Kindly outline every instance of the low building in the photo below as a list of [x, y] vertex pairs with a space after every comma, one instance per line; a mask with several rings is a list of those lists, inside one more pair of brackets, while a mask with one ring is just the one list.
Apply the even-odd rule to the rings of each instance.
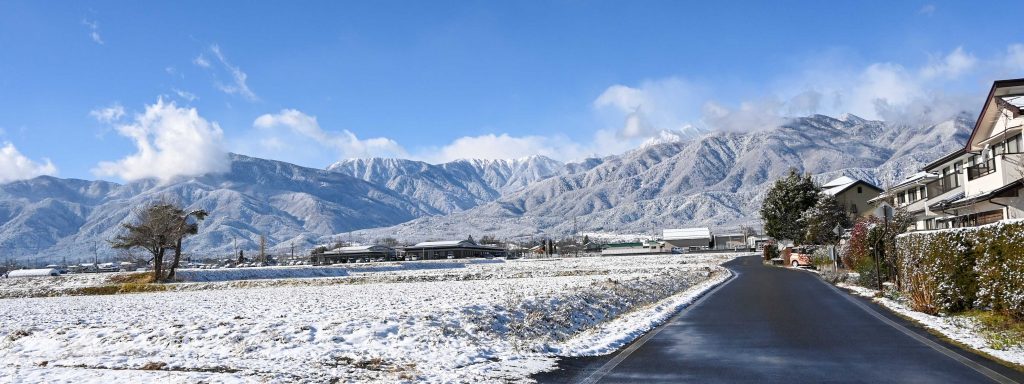
[[854, 220], [859, 217], [864, 217], [875, 214], [869, 201], [878, 197], [884, 190], [872, 184], [865, 181], [845, 176], [843, 176], [825, 183], [822, 187], [822, 192], [835, 197], [838, 203], [852, 220]]
[[313, 256], [314, 263], [323, 265], [324, 264], [351, 263], [355, 262], [386, 261], [397, 260], [397, 251], [393, 248], [381, 245], [368, 245], [366, 246], [353, 246], [343, 247], [332, 250]]
[[681, 229], [667, 229], [663, 230], [663, 235], [662, 240], [674, 247], [696, 250], [703, 249], [711, 249], [713, 238], [709, 228], [683, 228]]
[[717, 234], [713, 235], [714, 241], [714, 250], [737, 250], [746, 248], [746, 236], [740, 233], [734, 233], [730, 234]]
[[671, 247], [663, 241], [651, 240], [640, 242], [612, 243], [604, 245], [601, 250], [602, 256], [623, 255], [659, 254], [670, 252]]
[[505, 256], [506, 251], [502, 248], [492, 246], [480, 245], [470, 240], [437, 241], [423, 242], [403, 248], [404, 257], [407, 260], [457, 259], [461, 258], [484, 257], [500, 257]]

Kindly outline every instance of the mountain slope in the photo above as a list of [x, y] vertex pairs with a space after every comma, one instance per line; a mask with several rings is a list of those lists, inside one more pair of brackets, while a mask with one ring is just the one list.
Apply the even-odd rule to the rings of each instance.
[[522, 189], [535, 182], [553, 176], [575, 171], [577, 167], [569, 168], [557, 161], [541, 156], [532, 156], [524, 158], [511, 160], [461, 160], [435, 165], [413, 160], [378, 158], [344, 160], [329, 166], [328, 170], [345, 174], [391, 189], [415, 201], [421, 209], [432, 214], [446, 214], [466, 210]]
[[192, 209], [203, 208], [211, 213], [198, 235], [187, 240], [187, 249], [198, 256], [226, 256], [241, 248], [250, 253], [257, 248], [260, 235], [265, 235], [272, 249], [305, 252], [312, 245], [339, 237], [367, 240], [393, 236], [407, 242], [428, 239], [457, 239], [488, 234], [506, 238], [568, 234], [576, 227], [581, 231], [652, 233], [669, 226], [709, 226], [730, 230], [741, 224], [754, 224], [767, 184], [792, 169], [814, 173], [820, 182], [845, 174], [883, 186], [903, 178], [921, 165], [962, 145], [971, 130], [965, 117], [935, 125], [919, 127], [870, 121], [847, 115], [839, 118], [818, 115], [793, 119], [780, 127], [745, 133], [710, 133], [699, 137], [653, 143], [620, 155], [566, 164], [538, 156], [515, 160], [461, 160], [438, 165], [402, 159], [360, 159], [341, 161], [324, 170], [231, 154], [231, 169], [226, 173], [174, 180], [163, 185], [149, 179], [125, 184], [44, 177], [0, 185], [0, 258], [91, 260], [94, 255], [115, 255], [104, 243], [115, 236], [134, 208], [156, 200], [171, 200]]
[[521, 191], [469, 210], [442, 217], [422, 218], [393, 227], [358, 231], [356, 235], [371, 239], [384, 233], [410, 240], [433, 238], [461, 238], [467, 235], [534, 236], [540, 233], [565, 234], [573, 231], [573, 217], [579, 229], [647, 233], [667, 227], [700, 225], [733, 229], [740, 224], [756, 224], [757, 211], [768, 183], [792, 169], [817, 174], [820, 182], [842, 175], [852, 175], [882, 185], [901, 179], [927, 162], [958, 147], [969, 133], [970, 123], [963, 118], [932, 126], [914, 127], [864, 120], [854, 116], [835, 118], [818, 115], [794, 120], [778, 128], [748, 133], [713, 133], [693, 140], [656, 144], [604, 159], [602, 163], [584, 172], [557, 176], [542, 180]]
[[104, 243], [120, 231], [119, 224], [130, 218], [134, 208], [159, 200], [173, 201], [192, 209], [204, 209], [211, 213], [210, 218], [200, 226], [200, 233], [188, 239], [185, 246], [204, 255], [230, 255], [235, 248], [251, 250], [257, 248], [260, 235], [265, 235], [270, 245], [294, 242], [301, 248], [305, 248], [318, 237], [363, 228], [395, 224], [428, 214], [403, 196], [389, 189], [343, 174], [232, 154], [230, 172], [178, 180], [162, 185], [147, 180], [120, 185], [104, 182], [89, 182], [42, 177], [0, 186], [0, 214], [5, 220], [0, 229], [0, 251], [6, 256], [29, 256], [82, 258], [89, 259], [96, 253], [109, 256], [113, 253]]

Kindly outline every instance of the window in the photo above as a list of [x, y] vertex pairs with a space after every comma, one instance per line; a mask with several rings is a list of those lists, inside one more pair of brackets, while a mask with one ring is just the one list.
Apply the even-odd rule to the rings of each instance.
[[906, 196], [904, 192], [900, 192], [897, 196], [898, 196], [898, 203], [900, 204], [904, 204], [906, 201]]
[[1006, 149], [1006, 153], [1020, 153], [1020, 143], [1022, 138], [1021, 134], [1017, 134], [1009, 139], [1006, 143], [1007, 148]]
[[996, 165], [995, 158], [990, 158], [990, 159], [981, 163], [968, 167], [968, 180], [972, 180], [988, 175], [996, 171]]
[[998, 143], [992, 147], [992, 150], [993, 156], [1001, 155], [1005, 152], [1004, 149], [1004, 143]]
[[919, 191], [919, 195], [921, 199], [925, 199], [926, 197], [926, 187], [924, 186], [920, 186]]
[[955, 172], [952, 178], [952, 187], [955, 188], [960, 186], [959, 176], [962, 174], [962, 163], [957, 161], [954, 165]]
[[852, 203], [850, 208], [850, 212], [857, 215], [858, 211], [857, 205]]
[[858, 194], [862, 193], [862, 187], [860, 186], [857, 187], [857, 192]]

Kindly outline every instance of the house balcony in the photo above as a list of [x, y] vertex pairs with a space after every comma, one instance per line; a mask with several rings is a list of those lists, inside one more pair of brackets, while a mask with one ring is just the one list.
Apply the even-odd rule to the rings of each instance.
[[1024, 158], [1023, 154], [1001, 154], [983, 163], [968, 167], [966, 168], [967, 180], [964, 187], [965, 193], [968, 197], [982, 194], [999, 188], [1024, 177], [1024, 166], [1021, 162]]

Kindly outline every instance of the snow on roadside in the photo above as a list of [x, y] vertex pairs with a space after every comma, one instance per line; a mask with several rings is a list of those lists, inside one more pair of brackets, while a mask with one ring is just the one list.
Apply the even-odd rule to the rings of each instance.
[[708, 279], [678, 294], [668, 298], [652, 306], [629, 313], [578, 335], [559, 347], [562, 352], [561, 356], [596, 356], [611, 353], [623, 347], [639, 337], [660, 325], [681, 310], [690, 305], [710, 290], [729, 279], [732, 275], [731, 271], [723, 267], [716, 267], [711, 271], [706, 272]]
[[221, 289], [99, 296], [0, 299], [0, 378], [13, 378], [23, 382], [232, 382], [324, 382], [329, 380], [399, 382], [527, 382], [531, 374], [555, 367], [556, 356], [608, 353], [664, 320], [728, 273], [716, 265], [731, 259], [734, 255], [673, 255], [564, 259], [540, 262], [470, 263], [459, 269], [382, 270], [358, 273], [364, 280], [359, 284], [330, 284], [334, 278], [294, 280], [292, 285], [238, 288], [224, 287], [224, 283], [197, 283], [185, 286], [219, 285]]
[[1003, 350], [991, 348], [986, 338], [978, 333], [978, 326], [975, 320], [964, 316], [937, 316], [915, 311], [905, 304], [887, 297], [876, 297], [879, 291], [851, 284], [841, 283], [836, 285], [863, 297], [870, 298], [872, 301], [904, 316], [912, 319], [928, 328], [965, 345], [1005, 361], [1024, 366], [1024, 347]]

